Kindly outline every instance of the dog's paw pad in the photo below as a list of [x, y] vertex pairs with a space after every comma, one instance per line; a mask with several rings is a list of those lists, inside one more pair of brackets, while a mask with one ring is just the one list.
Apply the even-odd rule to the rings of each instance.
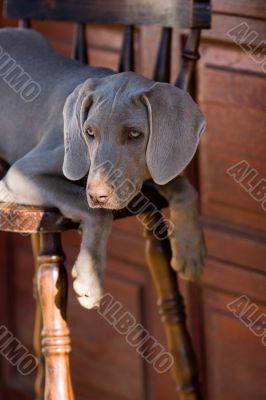
[[81, 297], [85, 296], [89, 297], [90, 295], [90, 289], [87, 284], [83, 284], [85, 283], [81, 280], [75, 277], [75, 279], [73, 283], [73, 288], [76, 294]]
[[201, 262], [197, 260], [188, 260], [183, 263], [183, 267], [182, 270], [179, 271], [179, 276], [183, 279], [187, 281], [197, 281], [200, 279], [202, 272], [204, 264]]
[[99, 306], [100, 302], [101, 299], [103, 295], [103, 291], [101, 287], [99, 282], [83, 278], [78, 277], [74, 280], [73, 285], [73, 287], [78, 299], [79, 303], [84, 307], [88, 309], [91, 309]]
[[102, 296], [101, 294], [100, 298], [96, 299], [91, 297], [85, 296], [78, 296], [77, 299], [82, 307], [87, 308], [85, 309], [89, 309], [98, 308], [100, 305], [100, 303]]
[[180, 277], [185, 280], [192, 281], [196, 281], [200, 279], [203, 270], [204, 264], [204, 260], [206, 253], [204, 242], [201, 237], [196, 243], [192, 243], [188, 244], [189, 240], [183, 242], [183, 241], [172, 239], [171, 244], [173, 253], [173, 257], [171, 261], [172, 267], [179, 273]]

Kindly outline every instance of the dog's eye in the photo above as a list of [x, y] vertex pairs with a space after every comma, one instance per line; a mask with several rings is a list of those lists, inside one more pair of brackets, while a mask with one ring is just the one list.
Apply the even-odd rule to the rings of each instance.
[[131, 139], [139, 138], [142, 134], [142, 132], [136, 131], [132, 131], [134, 130], [130, 131], [128, 134], [128, 137]]
[[86, 134], [91, 137], [94, 137], [95, 136], [94, 131], [92, 127], [87, 127], [86, 130]]

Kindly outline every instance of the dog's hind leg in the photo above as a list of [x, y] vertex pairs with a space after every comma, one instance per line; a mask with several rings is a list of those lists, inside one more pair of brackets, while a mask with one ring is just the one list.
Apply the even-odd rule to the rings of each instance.
[[200, 278], [204, 264], [205, 248], [203, 233], [199, 222], [198, 203], [198, 198], [196, 190], [184, 176], [179, 176], [166, 185], [157, 187], [159, 191], [169, 202], [170, 214], [170, 219], [173, 225], [172, 231], [169, 237], [172, 250], [172, 256], [171, 265], [179, 274], [184, 280], [195, 281]]

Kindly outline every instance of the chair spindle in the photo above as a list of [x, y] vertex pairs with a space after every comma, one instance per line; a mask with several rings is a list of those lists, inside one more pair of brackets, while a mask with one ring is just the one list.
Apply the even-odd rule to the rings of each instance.
[[134, 71], [135, 64], [134, 43], [134, 26], [125, 26], [124, 31], [122, 49], [119, 67], [119, 72]]
[[73, 47], [72, 58], [75, 58], [74, 59], [84, 63], [84, 64], [88, 64], [89, 61], [87, 47], [86, 28], [86, 24], [84, 23], [77, 23], [75, 24], [74, 33]]
[[154, 80], [160, 82], [168, 82], [170, 81], [171, 69], [171, 54], [172, 42], [173, 30], [172, 28], [164, 27], [162, 30], [161, 38], [156, 64], [154, 75]]
[[189, 91], [189, 86], [192, 80], [192, 76], [195, 70], [195, 65], [200, 57], [198, 50], [200, 41], [201, 33], [201, 29], [191, 29], [184, 48], [182, 52], [182, 62], [179, 74], [177, 79], [175, 85], [181, 89]]
[[174, 361], [172, 368], [172, 375], [177, 385], [177, 390], [180, 400], [202, 400], [200, 386], [198, 380], [198, 372], [192, 343], [186, 325], [186, 319], [185, 308], [182, 296], [179, 289], [176, 273], [170, 266], [172, 254], [168, 238], [163, 240], [154, 236], [153, 227], [159, 222], [159, 218], [151, 213], [147, 213], [144, 234], [146, 238], [146, 254], [151, 275], [153, 279], [158, 298], [159, 313], [164, 324], [168, 347], [173, 357]]
[[19, 27], [22, 28], [31, 28], [31, 21], [28, 19], [20, 19], [19, 22]]

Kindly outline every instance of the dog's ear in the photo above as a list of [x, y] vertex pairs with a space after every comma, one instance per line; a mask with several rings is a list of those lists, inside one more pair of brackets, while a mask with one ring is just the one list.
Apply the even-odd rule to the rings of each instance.
[[149, 116], [150, 134], [146, 154], [148, 168], [153, 179], [157, 184], [161, 185], [165, 184], [177, 176], [187, 165], [191, 160], [196, 150], [200, 137], [204, 130], [205, 126], [205, 120], [203, 115], [196, 104], [188, 93], [172, 85], [164, 83], [156, 83], [152, 88], [143, 94], [143, 99], [147, 106]]
[[68, 96], [63, 110], [64, 128], [64, 142], [65, 152], [63, 166], [63, 174], [69, 179], [74, 181], [83, 178], [89, 170], [90, 164], [90, 158], [82, 127], [92, 101], [92, 84], [90, 79], [84, 83], [76, 87], [72, 93]]

